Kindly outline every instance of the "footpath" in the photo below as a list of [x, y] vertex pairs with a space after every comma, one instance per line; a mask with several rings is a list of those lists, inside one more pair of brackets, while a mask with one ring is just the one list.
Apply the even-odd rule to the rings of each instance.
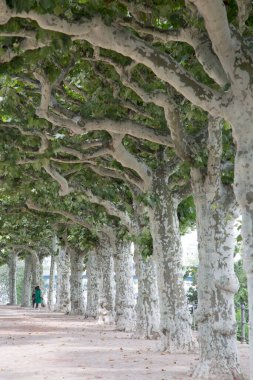
[[[93, 321], [88, 321], [81, 317], [65, 315], [61, 313], [49, 313], [43, 309], [37, 310], [8, 306], [0, 306], [0, 380], [94, 380], [98, 379], [111, 380], [191, 380], [189, 369], [196, 365], [198, 359], [196, 354], [186, 355], [182, 354], [178, 355], [156, 352], [157, 341], [131, 339], [131, 334], [115, 331], [113, 327], [99, 325]], [[247, 379], [249, 371], [249, 350], [248, 345], [238, 343], [242, 367]]]

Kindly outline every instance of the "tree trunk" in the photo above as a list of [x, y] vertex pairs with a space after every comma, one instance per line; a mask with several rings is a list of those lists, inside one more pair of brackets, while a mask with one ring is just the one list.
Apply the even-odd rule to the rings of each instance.
[[208, 128], [208, 157], [207, 168], [203, 170], [192, 168], [191, 173], [193, 192], [197, 214], [197, 228], [199, 248], [198, 299], [198, 308], [195, 315], [198, 326], [200, 350], [200, 361], [193, 374], [194, 378], [209, 379], [241, 379], [241, 373], [238, 359], [236, 335], [236, 323], [234, 305], [234, 295], [237, 291], [239, 284], [234, 272], [234, 264], [233, 260], [235, 241], [234, 227], [237, 207], [231, 186], [224, 186], [221, 181], [222, 130], [220, 119], [210, 118]]
[[157, 278], [155, 266], [154, 261], [152, 256], [145, 258], [141, 257], [136, 251], [134, 257], [135, 258], [136, 272], [138, 280], [138, 293], [136, 309], [137, 317], [136, 332], [135, 330], [134, 337], [137, 338], [156, 339], [160, 336], [159, 332], [160, 318], [159, 302], [158, 295]]
[[70, 262], [68, 253], [65, 247], [60, 247], [59, 254], [57, 260], [57, 297], [56, 308], [55, 310], [60, 312], [69, 313], [70, 311]]
[[84, 254], [81, 254], [71, 248], [68, 248], [70, 253], [70, 263], [71, 267], [70, 284], [70, 292], [71, 310], [71, 314], [82, 315], [84, 314], [85, 307], [84, 306], [84, 299], [83, 278], [84, 256]]
[[192, 351], [195, 347], [195, 343], [192, 335], [191, 326], [191, 320], [187, 305], [183, 282], [182, 263], [182, 254], [181, 239], [179, 231], [179, 224], [177, 214], [177, 204], [171, 195], [167, 183], [168, 179], [166, 174], [166, 170], [161, 164], [154, 174], [153, 182], [154, 196], [156, 200], [152, 208], [149, 208], [151, 233], [152, 234], [154, 255], [157, 271], [160, 311], [160, 321], [161, 349], [170, 352], [187, 352]]
[[25, 257], [25, 264], [24, 273], [23, 284], [22, 297], [22, 301], [21, 306], [23, 307], [27, 307], [31, 306], [31, 294], [32, 274], [32, 259], [31, 254], [27, 254]]
[[41, 255], [39, 255], [39, 260], [40, 266], [39, 271], [40, 269], [40, 284], [41, 294], [43, 298], [45, 293], [46, 292], [44, 278], [44, 265], [43, 267], [44, 257]]
[[54, 251], [51, 255], [50, 270], [49, 280], [48, 297], [47, 305], [49, 310], [52, 311], [54, 310], [54, 290], [55, 268], [56, 258], [55, 253]]
[[192, 184], [197, 213], [197, 227], [199, 250], [198, 293], [198, 308], [195, 314], [198, 327], [200, 350], [200, 361], [194, 372], [193, 377], [204, 379], [239, 379], [240, 370], [237, 351], [236, 328], [236, 323], [234, 305], [234, 295], [238, 289], [238, 281], [234, 272], [233, 258], [235, 242], [234, 229], [235, 219], [234, 212], [235, 204], [232, 193], [228, 195], [217, 186], [216, 178], [211, 176], [211, 172], [206, 178], [198, 169], [192, 169]]
[[9, 271], [9, 304], [12, 305], [16, 305], [17, 303], [17, 299], [16, 280], [17, 260], [17, 255], [15, 252], [11, 252], [8, 257], [8, 262], [7, 260]]
[[[238, 108], [239, 119], [232, 121], [233, 128], [237, 146], [237, 150], [235, 162], [235, 174], [234, 189], [237, 201], [240, 207], [242, 218], [242, 228], [241, 232], [243, 240], [243, 255], [244, 267], [247, 277], [248, 298], [249, 318], [249, 335], [250, 357], [250, 380], [253, 380], [253, 248], [253, 168], [253, 142], [252, 119], [252, 111], [247, 113], [243, 111], [243, 107]], [[250, 99], [245, 99], [245, 104], [248, 104], [252, 106], [252, 98]]]
[[114, 287], [114, 264], [113, 259], [115, 248], [111, 244], [110, 239], [103, 234], [103, 238], [100, 238], [100, 246], [99, 259], [101, 267], [100, 277], [99, 301], [99, 323], [114, 323], [115, 314], [114, 309], [115, 302]]
[[99, 294], [98, 271], [98, 259], [96, 250], [93, 250], [89, 252], [88, 256], [87, 271], [86, 269], [87, 277], [87, 303], [86, 312], [85, 314], [87, 318], [94, 318], [94, 319], [98, 318], [98, 306]]
[[118, 241], [116, 253], [114, 257], [116, 288], [115, 310], [116, 314], [115, 319], [116, 325], [118, 330], [123, 331], [129, 332], [134, 330], [136, 323], [135, 303], [134, 296], [133, 269], [133, 256], [131, 252], [131, 246], [128, 242], [122, 241]]
[[32, 255], [32, 290], [33, 292], [36, 286], [41, 286], [41, 264], [38, 256], [37, 253], [33, 252]]

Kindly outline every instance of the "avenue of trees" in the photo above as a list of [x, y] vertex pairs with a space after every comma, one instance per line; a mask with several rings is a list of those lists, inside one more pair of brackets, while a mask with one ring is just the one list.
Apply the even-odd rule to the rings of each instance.
[[[109, 0], [0, 0], [0, 106], [1, 245], [0, 264], [9, 264], [9, 302], [16, 304], [16, 266], [18, 258], [25, 262], [22, 306], [29, 306], [31, 301], [31, 287], [41, 283], [43, 258], [51, 255], [51, 264], [48, 303], [50, 309], [97, 318], [100, 323], [115, 323], [117, 329], [134, 332], [132, 336], [159, 339], [160, 349], [169, 352], [188, 353], [198, 348], [191, 330], [191, 321], [183, 285], [181, 234], [196, 223], [199, 247], [197, 324], [200, 359], [192, 374], [193, 379], [243, 380], [237, 350], [234, 297], [240, 286], [234, 271], [234, 259], [236, 240], [235, 221], [242, 215], [242, 237], [244, 269], [247, 275], [250, 328], [253, 318], [253, 82], [253, 14], [251, 0], [152, 0], [141, 1]], [[134, 301], [132, 264], [134, 259], [138, 282], [137, 306]], [[84, 268], [88, 276], [87, 305], [84, 305], [82, 278]], [[253, 380], [253, 331], [249, 329], [251, 378]], [[58, 282], [56, 306], [52, 300], [55, 265], [57, 269]], [[131, 241], [135, 245], [134, 255], [131, 250]]]

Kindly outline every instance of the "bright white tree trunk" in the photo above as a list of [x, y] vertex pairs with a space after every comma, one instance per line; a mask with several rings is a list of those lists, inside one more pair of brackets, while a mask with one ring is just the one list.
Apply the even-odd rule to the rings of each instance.
[[115, 287], [114, 280], [114, 265], [113, 258], [115, 251], [115, 247], [111, 245], [110, 239], [103, 234], [103, 238], [100, 239], [100, 249], [98, 254], [98, 258], [100, 263], [101, 268], [101, 272], [99, 274], [100, 278], [99, 283], [99, 323], [114, 323], [115, 314], [114, 309], [115, 302], [114, 287]]
[[192, 351], [195, 347], [195, 343], [192, 335], [191, 326], [191, 318], [188, 309], [184, 288], [182, 266], [182, 250], [177, 213], [177, 203], [171, 195], [167, 183], [166, 172], [162, 165], [157, 170], [154, 176], [153, 183], [154, 194], [156, 201], [152, 208], [149, 208], [151, 235], [152, 233], [154, 255], [157, 271], [157, 276], [159, 296], [160, 314], [161, 349], [170, 352], [187, 352]]
[[54, 303], [55, 303], [54, 299], [55, 279], [56, 259], [59, 254], [60, 248], [59, 242], [57, 236], [55, 235], [52, 240], [52, 251], [50, 263], [50, 273], [49, 278], [48, 297], [48, 307], [50, 311], [53, 311], [55, 306]]
[[36, 285], [37, 286], [41, 286], [41, 264], [38, 256], [37, 253], [33, 252], [32, 255], [32, 291], [34, 291]]
[[[253, 380], [253, 141], [252, 118], [252, 111], [246, 113], [243, 106], [237, 108], [238, 118], [232, 123], [237, 146], [237, 150], [235, 162], [235, 180], [234, 189], [237, 201], [240, 207], [242, 216], [242, 230], [241, 230], [243, 241], [243, 255], [244, 267], [247, 277], [248, 298], [249, 318], [249, 334], [250, 356], [250, 380]], [[252, 98], [250, 99], [245, 99], [245, 105], [252, 105]]]
[[22, 300], [21, 306], [23, 307], [27, 307], [31, 306], [31, 294], [32, 274], [32, 259], [31, 254], [27, 254], [25, 257], [24, 277], [23, 280]]
[[51, 255], [50, 268], [49, 282], [48, 293], [48, 302], [47, 300], [48, 309], [51, 311], [53, 311], [54, 307], [54, 286], [55, 280], [54, 282], [55, 276], [55, 271], [56, 257], [54, 251]]
[[40, 284], [41, 294], [43, 298], [45, 293], [46, 292], [44, 278], [44, 267], [43, 263], [44, 261], [44, 257], [40, 255], [39, 257], [40, 267]]
[[135, 303], [134, 296], [133, 268], [133, 255], [131, 252], [131, 243], [123, 241], [118, 241], [117, 245], [117, 249], [114, 258], [114, 263], [116, 286], [115, 310], [116, 314], [115, 319], [116, 325], [118, 330], [123, 331], [129, 332], [134, 330], [136, 323]]
[[157, 279], [155, 264], [152, 256], [145, 258], [141, 257], [135, 250], [135, 256], [134, 256], [136, 267], [136, 272], [138, 280], [138, 293], [136, 309], [137, 315], [137, 319], [136, 330], [133, 337], [138, 338], [157, 339], [159, 336], [160, 314], [158, 294]]
[[9, 272], [9, 304], [12, 305], [16, 305], [17, 303], [17, 298], [16, 281], [17, 261], [17, 255], [15, 252], [11, 252], [8, 257], [8, 262], [7, 260]]
[[98, 318], [98, 306], [99, 294], [98, 271], [98, 258], [96, 250], [91, 250], [88, 255], [87, 270], [86, 269], [87, 277], [87, 301], [86, 312], [85, 314], [87, 318], [94, 318], [94, 319]]
[[232, 208], [235, 204], [231, 198], [220, 192], [216, 180], [209, 175], [205, 182], [205, 176], [202, 176], [199, 169], [192, 169], [192, 181], [197, 214], [197, 226], [199, 249], [198, 294], [198, 308], [195, 314], [198, 325], [200, 352], [200, 360], [193, 374], [193, 378], [210, 379], [239, 379], [240, 370], [237, 349], [235, 312], [234, 307], [234, 295], [238, 289], [238, 281], [235, 275], [233, 258], [235, 243], [234, 229], [235, 219]]
[[208, 152], [208, 159], [207, 168], [203, 170], [192, 168], [191, 173], [193, 192], [197, 214], [197, 228], [199, 248], [198, 295], [198, 308], [195, 314], [198, 325], [200, 352], [200, 360], [193, 374], [193, 378], [208, 379], [217, 379], [232, 380], [241, 378], [237, 349], [235, 312], [234, 307], [234, 294], [238, 291], [239, 284], [234, 272], [234, 264], [233, 259], [235, 243], [235, 237], [234, 228], [237, 208], [231, 187], [222, 185], [221, 177], [222, 132], [219, 118], [215, 120], [210, 118], [209, 125]]
[[70, 255], [70, 264], [71, 268], [70, 283], [70, 292], [71, 310], [71, 314], [81, 315], [84, 314], [85, 307], [84, 306], [84, 294], [83, 283], [84, 259], [84, 253], [80, 253], [75, 250], [71, 248], [68, 248]]
[[56, 307], [56, 311], [58, 311], [66, 313], [70, 312], [70, 261], [68, 253], [65, 247], [61, 247], [59, 251], [59, 254], [57, 258], [57, 288]]

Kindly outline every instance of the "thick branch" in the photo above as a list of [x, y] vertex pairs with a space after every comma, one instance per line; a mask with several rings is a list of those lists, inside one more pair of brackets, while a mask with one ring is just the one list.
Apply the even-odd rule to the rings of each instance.
[[[40, 137], [41, 141], [41, 145], [37, 153], [42, 154], [47, 150], [49, 146], [49, 142], [47, 136], [40, 132], [34, 130], [34, 131], [29, 130], [29, 131], [24, 130], [21, 126], [5, 123], [1, 124], [0, 125], [1, 127], [8, 128], [15, 128], [19, 130], [22, 135], [27, 136], [36, 136]], [[35, 153], [37, 152], [32, 152]]]
[[225, 6], [223, 0], [191, 0], [192, 3], [195, 4], [204, 19], [206, 28], [212, 44], [214, 51], [217, 55], [225, 71], [230, 79], [233, 75], [233, 69], [235, 61], [235, 53], [234, 48], [231, 37], [231, 34], [228, 22]]
[[[188, 99], [196, 105], [217, 116], [221, 114], [220, 100], [222, 95], [212, 90], [206, 86], [199, 83], [178, 65], [178, 63], [166, 54], [162, 53], [152, 46], [135, 36], [127, 30], [105, 25], [100, 18], [95, 17], [90, 21], [86, 21], [82, 23], [70, 23], [55, 16], [46, 14], [40, 15], [33, 11], [27, 12], [18, 12], [13, 11], [6, 17], [16, 17], [35, 20], [41, 28], [66, 34], [71, 36], [75, 39], [86, 40], [93, 45], [112, 50], [129, 57], [138, 62], [144, 64], [152, 70], [158, 77], [171, 85]], [[211, 0], [207, 0], [208, 8], [213, 9], [213, 3], [209, 4]], [[230, 42], [226, 33], [225, 38], [226, 42]], [[196, 2], [203, 2], [203, 0], [192, 0]], [[224, 15], [223, 19], [226, 19], [226, 15]], [[220, 20], [221, 16], [217, 14]]]
[[[26, 51], [31, 50], [33, 50], [47, 46], [51, 43], [51, 40], [47, 40], [41, 41], [36, 38], [36, 33], [31, 31], [20, 31], [18, 32], [0, 32], [0, 37], [18, 37], [25, 38], [19, 43], [18, 50], [17, 48], [13, 50], [10, 48], [7, 49], [5, 53], [1, 55], [0, 59], [0, 63], [5, 63], [10, 62], [14, 57], [19, 56]], [[2, 12], [1, 5], [0, 7], [0, 8]], [[1, 17], [0, 15], [0, 19], [1, 21]]]
[[192, 27], [178, 30], [163, 30], [155, 29], [152, 27], [143, 27], [138, 23], [131, 23], [131, 26], [142, 35], [151, 35], [155, 41], [160, 41], [164, 43], [167, 43], [171, 41], [184, 42], [192, 46], [195, 51], [196, 57], [201, 64], [206, 73], [217, 83], [221, 86], [223, 86], [228, 82], [228, 78], [221, 65], [217, 57], [212, 50], [211, 44], [208, 36], [204, 33]]
[[26, 204], [29, 209], [37, 211], [51, 214], [55, 214], [60, 215], [70, 220], [76, 224], [80, 225], [90, 230], [93, 230], [93, 226], [82, 219], [73, 214], [66, 211], [51, 209], [50, 210], [42, 208], [33, 203], [30, 199], [26, 203]]
[[245, 23], [247, 20], [249, 16], [252, 9], [251, 0], [236, 0], [238, 9], [238, 18], [239, 28], [242, 33], [246, 27]]
[[208, 159], [207, 170], [208, 176], [207, 180], [210, 184], [213, 188], [215, 182], [215, 188], [220, 190], [221, 180], [221, 165], [222, 143], [222, 130], [221, 121], [219, 118], [215, 118], [209, 117], [208, 130]]
[[90, 165], [87, 165], [90, 169], [101, 176], [114, 178], [116, 179], [120, 179], [127, 183], [136, 187], [142, 191], [146, 190], [144, 188], [143, 181], [137, 177], [131, 174], [129, 174], [125, 172], [121, 172], [115, 169], [107, 168], [101, 166], [97, 166], [93, 164], [88, 164]]
[[174, 195], [175, 200], [176, 198], [177, 204], [181, 203], [181, 202], [192, 194], [192, 190], [190, 182], [183, 187], [176, 191], [177, 192]]
[[68, 195], [73, 189], [70, 188], [68, 184], [68, 181], [58, 172], [53, 168], [51, 167], [49, 163], [47, 163], [43, 165], [43, 167], [48, 174], [60, 185], [61, 190], [59, 191], [59, 195], [62, 196]]
[[105, 130], [110, 133], [112, 132], [118, 134], [126, 135], [127, 134], [132, 136], [150, 141], [156, 143], [167, 146], [172, 146], [171, 139], [168, 133], [163, 135], [160, 131], [132, 122], [134, 121], [115, 121], [107, 119], [108, 120], [98, 120], [87, 122], [84, 126], [84, 130], [89, 131], [101, 130]]
[[51, 86], [47, 78], [44, 74], [38, 72], [34, 72], [34, 77], [40, 82], [41, 86], [41, 100], [39, 108], [36, 111], [37, 116], [42, 118], [46, 118], [45, 116], [47, 113], [49, 107], [51, 96], [52, 87]]
[[137, 158], [133, 155], [127, 150], [125, 148], [122, 143], [122, 140], [123, 136], [117, 134], [111, 133], [112, 139], [112, 145], [113, 149], [111, 151], [111, 155], [119, 162], [124, 166], [133, 170], [139, 175], [142, 180], [146, 190], [150, 188], [152, 182], [151, 171], [141, 160]]
[[108, 213], [110, 215], [118, 217], [121, 221], [128, 229], [130, 231], [132, 231], [132, 227], [133, 228], [131, 219], [127, 213], [120, 210], [115, 206], [113, 202], [104, 199], [94, 194], [89, 190], [87, 190], [89, 189], [85, 190], [85, 194], [90, 202], [98, 204], [104, 207]]

